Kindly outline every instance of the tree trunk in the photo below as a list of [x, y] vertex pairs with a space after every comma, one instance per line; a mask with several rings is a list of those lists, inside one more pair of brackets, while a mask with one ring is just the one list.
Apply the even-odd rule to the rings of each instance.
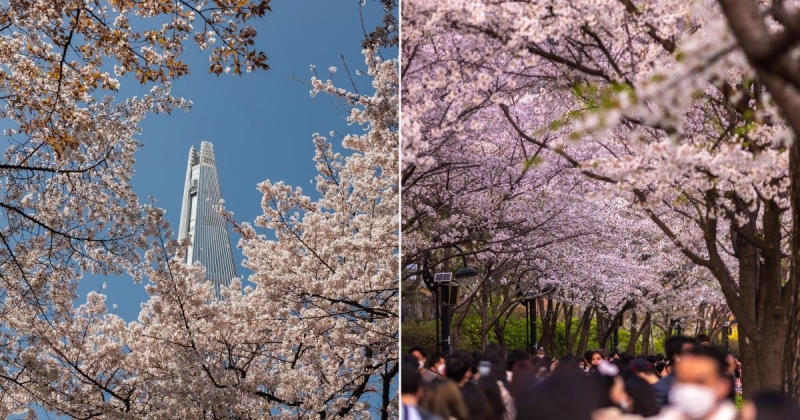
[[636, 353], [635, 349], [640, 333], [641, 329], [637, 327], [637, 319], [636, 312], [632, 312], [630, 320], [630, 324], [629, 339], [626, 348], [625, 352], [632, 355]]
[[652, 327], [651, 326], [651, 316], [650, 312], [647, 312], [642, 328], [642, 345], [641, 354], [645, 356], [650, 356], [650, 344]]
[[543, 305], [541, 313], [542, 313], [541, 321], [542, 331], [541, 339], [539, 342], [539, 347], [547, 350], [545, 351], [550, 351], [550, 344], [552, 333], [551, 323], [550, 320], [550, 316], [552, 313], [552, 307], [553, 303], [552, 299], [546, 299], [545, 305]]
[[748, 396], [757, 391], [759, 391], [757, 385], [759, 381], [758, 376], [758, 355], [754, 345], [745, 338], [744, 338], [742, 333], [739, 338], [740, 360], [742, 364], [742, 377], [741, 377], [743, 396]]
[[391, 368], [385, 370], [380, 376], [383, 382], [382, 396], [381, 415], [381, 420], [388, 420], [389, 418], [390, 405], [392, 401], [392, 395], [397, 395], [391, 391], [392, 389], [392, 381], [399, 371], [399, 361], [392, 364]]
[[606, 326], [607, 322], [606, 314], [603, 314], [599, 311], [595, 311], [596, 317], [596, 328], [598, 339], [599, 348], [607, 352], [607, 347], [608, 335]]
[[784, 363], [782, 371], [783, 388], [786, 393], [795, 403], [800, 402], [800, 287], [800, 146], [797, 133], [790, 149], [790, 171], [791, 185], [792, 219], [791, 260], [790, 282], [786, 285], [790, 303], [787, 313], [787, 327], [785, 343], [783, 353]]
[[557, 334], [557, 330], [558, 314], [560, 313], [562, 304], [560, 302], [556, 302], [554, 310], [552, 307], [552, 300], [548, 300], [548, 309], [547, 314], [548, 318], [548, 322], [550, 325], [550, 336], [547, 345], [547, 354], [552, 357], [558, 354], [556, 346]]
[[507, 348], [507, 346], [505, 338], [504, 333], [508, 318], [514, 311], [509, 311], [509, 314], [504, 317], [503, 323], [499, 321], [494, 324], [494, 330], [497, 340], [498, 344], [504, 348]]
[[[743, 374], [743, 396], [748, 399], [754, 391], [766, 389], [780, 389], [783, 361], [784, 323], [782, 315], [780, 293], [773, 288], [781, 283], [779, 267], [774, 266], [780, 262], [765, 255], [763, 263], [759, 264], [758, 253], [754, 247], [740, 242], [738, 247], [740, 266], [740, 300], [745, 309], [745, 315], [756, 321], [751, 331], [740, 329], [741, 333], [739, 343], [742, 354]], [[735, 311], [734, 315], [739, 319], [742, 314]], [[745, 369], [745, 365], [751, 366]]]
[[791, 181], [791, 194], [792, 228], [790, 282], [786, 286], [788, 295], [789, 305], [787, 312], [787, 327], [785, 343], [783, 354], [784, 363], [782, 371], [782, 382], [783, 388], [787, 395], [796, 402], [800, 402], [800, 144], [798, 144], [798, 133], [796, 129], [794, 139], [790, 147], [789, 174]]
[[[783, 374], [783, 356], [784, 346], [785, 324], [783, 319], [778, 319], [771, 322], [766, 322], [765, 327], [761, 331], [764, 337], [762, 341], [757, 343], [753, 346], [756, 356], [757, 382], [745, 393], [743, 389], [744, 398], [750, 398], [752, 395], [751, 390], [781, 389], [781, 381]], [[743, 366], [744, 371], [744, 361]]]
[[491, 326], [489, 324], [489, 306], [488, 278], [482, 282], [480, 299], [481, 303], [481, 307], [480, 311], [481, 315], [481, 351], [483, 352], [486, 348], [488, 344], [488, 334]]
[[453, 321], [451, 324], [451, 351], [454, 351], [460, 349], [460, 331], [467, 314], [469, 311], [469, 306], [468, 306], [459, 313], [454, 314]]
[[566, 305], [565, 303], [564, 308], [565, 336], [565, 354], [570, 354], [574, 343], [573, 344], [574, 339], [571, 333], [572, 318], [574, 310], [574, 305]]
[[587, 307], [584, 311], [580, 321], [579, 327], [580, 331], [580, 335], [577, 348], [575, 354], [577, 357], [582, 358], [587, 349], [588, 342], [591, 324], [592, 313], [593, 311], [592, 307]]
[[[800, 144], [800, 92], [797, 85], [787, 79], [798, 74], [793, 65], [793, 48], [776, 49], [776, 53], [764, 55], [765, 48], [780, 46], [779, 33], [772, 34], [757, 2], [749, 1], [719, 0], [730, 27], [740, 46], [755, 70], [759, 80], [767, 89], [782, 112], [794, 135], [789, 145], [789, 171], [792, 226], [790, 240], [790, 274], [785, 293], [782, 297], [781, 266], [772, 267], [777, 274], [778, 283], [765, 285], [758, 291], [767, 294], [760, 307], [769, 309], [773, 314], [760, 313], [766, 318], [761, 336], [763, 341], [759, 343], [758, 351], [767, 350], [767, 354], [759, 354], [759, 375], [763, 377], [768, 373], [760, 371], [762, 367], [771, 374], [781, 374], [784, 390], [796, 401], [800, 400], [800, 300], [800, 265]], [[776, 329], [774, 320], [776, 316], [788, 319], [787, 329]], [[773, 349], [779, 345], [784, 348], [777, 358], [773, 360]], [[772, 365], [777, 363], [782, 369], [773, 372]], [[770, 245], [780, 244], [780, 237]], [[777, 301], [773, 293], [777, 288], [778, 294]], [[749, 337], [751, 332], [747, 331], [742, 336]], [[764, 239], [768, 238], [766, 225]], [[779, 261], [781, 257], [772, 255]], [[774, 254], [780, 254], [776, 248]], [[783, 313], [779, 310], [783, 306]]]

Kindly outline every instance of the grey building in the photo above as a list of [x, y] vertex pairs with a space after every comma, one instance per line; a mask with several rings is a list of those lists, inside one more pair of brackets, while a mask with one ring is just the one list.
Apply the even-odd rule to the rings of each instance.
[[192, 264], [198, 261], [206, 268], [205, 279], [212, 282], [217, 299], [220, 299], [220, 285], [229, 286], [232, 278], [236, 276], [235, 266], [230, 239], [225, 220], [216, 210], [221, 197], [212, 144], [203, 140], [198, 154], [193, 145], [190, 149], [183, 198], [178, 238], [182, 239], [191, 235], [192, 241], [186, 256], [187, 263]]

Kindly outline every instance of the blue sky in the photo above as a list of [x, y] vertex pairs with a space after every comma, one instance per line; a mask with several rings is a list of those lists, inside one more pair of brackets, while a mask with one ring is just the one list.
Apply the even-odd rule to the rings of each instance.
[[[331, 130], [346, 134], [359, 128], [347, 126], [344, 119], [348, 111], [332, 97], [322, 94], [312, 99], [309, 94], [310, 86], [292, 79], [309, 80], [313, 74], [309, 68], [314, 63], [321, 78], [326, 79], [330, 65], [339, 68], [333, 80], [343, 87], [351, 86], [342, 62], [342, 54], [362, 93], [370, 92], [369, 79], [355, 75], [356, 69], [365, 70], [360, 44], [363, 37], [359, 0], [274, 0], [271, 4], [273, 11], [254, 25], [258, 31], [257, 46], [267, 54], [271, 70], [238, 76], [224, 75], [219, 77], [208, 74], [207, 54], [190, 46], [184, 59], [191, 67], [192, 73], [173, 84], [173, 94], [190, 99], [194, 105], [189, 113], [175, 112], [171, 115], [149, 115], [143, 124], [140, 139], [145, 145], [138, 153], [133, 188], [144, 203], [148, 196], [156, 197], [158, 207], [166, 209], [166, 216], [175, 230], [178, 224], [189, 148], [205, 140], [213, 143], [222, 195], [227, 207], [239, 221], [253, 221], [260, 212], [261, 195], [256, 189], [256, 184], [267, 179], [301, 187], [307, 194], [316, 195], [316, 190], [311, 181], [316, 176], [312, 133], [319, 132], [327, 136]], [[148, 299], [142, 284], [134, 284], [129, 277], [86, 277], [78, 288], [82, 296], [106, 283], [107, 304], [117, 304], [116, 312], [128, 322], [137, 319], [141, 303]], [[384, 13], [380, 3], [368, 0], [361, 9], [368, 32], [378, 24]], [[242, 257], [239, 249], [234, 249], [239, 277], [249, 274], [241, 266]], [[129, 94], [131, 87], [123, 85], [123, 94]], [[231, 237], [234, 247], [238, 239], [235, 235]]]

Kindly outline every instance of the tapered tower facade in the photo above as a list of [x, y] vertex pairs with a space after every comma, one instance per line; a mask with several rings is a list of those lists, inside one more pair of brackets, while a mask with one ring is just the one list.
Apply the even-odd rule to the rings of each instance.
[[198, 262], [206, 268], [205, 279], [213, 284], [216, 296], [219, 301], [221, 286], [229, 286], [232, 279], [236, 276], [234, 260], [226, 222], [216, 209], [221, 197], [212, 144], [203, 140], [198, 154], [193, 145], [190, 149], [184, 190], [178, 238], [191, 237], [191, 244], [185, 257], [188, 264]]

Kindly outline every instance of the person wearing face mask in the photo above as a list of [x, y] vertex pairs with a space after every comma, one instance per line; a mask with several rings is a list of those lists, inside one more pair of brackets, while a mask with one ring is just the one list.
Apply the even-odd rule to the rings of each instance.
[[543, 347], [539, 347], [537, 351], [536, 356], [538, 358], [544, 358], [546, 355], [545, 350]]
[[427, 356], [423, 348], [418, 346], [414, 346], [409, 350], [409, 354], [413, 356], [417, 359], [418, 363], [418, 369], [420, 374], [424, 373], [426, 360]]
[[672, 336], [665, 341], [666, 356], [668, 363], [667, 367], [664, 371], [669, 370], [668, 374], [664, 376], [654, 385], [653, 384], [656, 399], [659, 409], [665, 406], [669, 403], [669, 393], [674, 380], [674, 367], [682, 352], [690, 350], [694, 347], [694, 340], [688, 337], [682, 336]]
[[726, 354], [717, 347], [710, 346], [696, 348], [682, 353], [680, 359], [675, 363], [674, 382], [669, 392], [669, 405], [662, 410], [656, 418], [660, 420], [735, 420], [738, 414], [735, 405], [727, 398], [732, 384], [726, 373], [727, 367]]
[[427, 359], [427, 368], [423, 370], [421, 374], [422, 378], [425, 382], [430, 382], [435, 379], [440, 378], [444, 376], [445, 366], [445, 359], [443, 353], [437, 352]]
[[444, 420], [439, 416], [432, 414], [419, 406], [419, 401], [424, 395], [423, 383], [420, 375], [414, 364], [415, 357], [408, 354], [402, 356], [401, 369], [401, 378], [400, 389], [401, 393], [400, 406], [400, 418], [404, 420]]

